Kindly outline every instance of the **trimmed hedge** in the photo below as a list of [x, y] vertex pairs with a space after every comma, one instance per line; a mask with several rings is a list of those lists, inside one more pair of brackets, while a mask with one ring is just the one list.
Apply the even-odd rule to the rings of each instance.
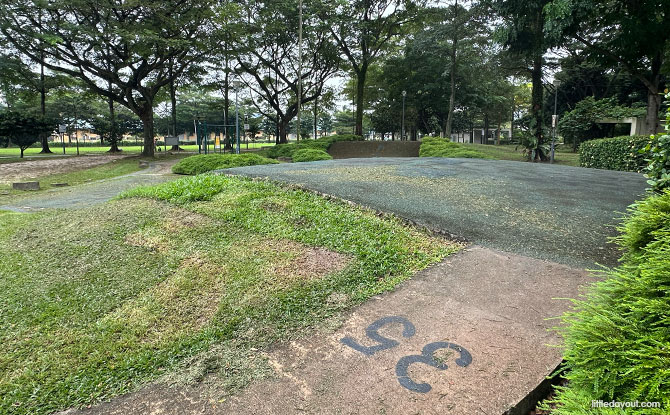
[[590, 409], [592, 400], [615, 401], [661, 402], [662, 408], [645, 410], [634, 413], [655, 414], [666, 414], [670, 405], [670, 190], [662, 194], [652, 196], [630, 207], [629, 216], [619, 229], [621, 236], [616, 240], [625, 252], [620, 266], [603, 272], [605, 279], [594, 284], [589, 290], [585, 300], [574, 300], [575, 310], [564, 315], [563, 321], [567, 325], [561, 329], [566, 344], [564, 376], [568, 381], [567, 385], [559, 388], [556, 397], [545, 403], [545, 407], [552, 404], [557, 406], [551, 411], [552, 415], [595, 414], [623, 414], [623, 410]]
[[273, 158], [283, 157], [292, 158], [295, 152], [302, 149], [313, 149], [327, 152], [328, 148], [335, 142], [344, 141], [362, 141], [363, 137], [351, 134], [346, 135], [335, 135], [324, 137], [314, 140], [303, 140], [297, 143], [284, 144], [280, 144], [270, 148], [267, 152], [268, 157]]
[[254, 154], [247, 153], [243, 154], [217, 154], [197, 155], [185, 158], [181, 160], [171, 168], [174, 174], [195, 175], [208, 172], [213, 170], [247, 166], [267, 164], [276, 164], [279, 162]]
[[625, 136], [593, 140], [584, 142], [580, 145], [579, 152], [580, 166], [592, 168], [623, 171], [642, 172], [647, 166], [646, 155], [639, 152], [644, 149], [651, 140], [649, 136], [638, 135], [636, 136]]
[[468, 148], [461, 144], [452, 142], [447, 139], [435, 137], [423, 137], [419, 151], [419, 157], [436, 157], [459, 158], [490, 158], [490, 157], [474, 149]]
[[325, 151], [318, 149], [308, 148], [304, 148], [294, 152], [292, 158], [293, 162], [305, 162], [325, 160], [330, 160], [334, 158]]

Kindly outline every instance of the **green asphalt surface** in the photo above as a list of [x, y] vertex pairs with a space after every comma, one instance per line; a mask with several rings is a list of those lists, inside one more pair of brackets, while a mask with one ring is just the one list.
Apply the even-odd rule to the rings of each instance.
[[245, 167], [218, 171], [222, 173], [266, 178], [299, 185], [405, 218], [458, 236], [482, 246], [584, 268], [616, 265], [621, 252], [608, 240], [616, 234], [616, 227], [630, 204], [644, 196], [646, 184], [642, 174], [562, 166], [497, 160], [430, 158], [359, 158], [351, 159]]

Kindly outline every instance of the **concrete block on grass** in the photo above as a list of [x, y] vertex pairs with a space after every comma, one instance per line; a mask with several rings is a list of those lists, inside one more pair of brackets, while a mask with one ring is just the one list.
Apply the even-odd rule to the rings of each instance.
[[23, 191], [32, 190], [38, 190], [40, 189], [40, 185], [38, 181], [33, 181], [29, 182], [20, 182], [12, 183], [12, 188], [15, 190], [25, 190]]

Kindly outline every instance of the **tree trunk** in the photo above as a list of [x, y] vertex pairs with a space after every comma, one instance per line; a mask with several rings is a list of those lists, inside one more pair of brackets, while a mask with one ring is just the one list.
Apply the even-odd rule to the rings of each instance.
[[113, 99], [109, 98], [108, 103], [110, 118], [111, 127], [110, 130], [110, 147], [109, 152], [119, 152], [121, 151], [118, 146], [119, 137], [118, 136], [116, 119], [115, 114], [114, 102]]
[[288, 143], [288, 131], [290, 127], [290, 120], [280, 119], [278, 123], [277, 122], [278, 128], [278, 144], [283, 144]]
[[482, 144], [488, 144], [489, 128], [489, 118], [488, 114], [485, 114], [484, 119], [484, 133], [482, 141]]
[[23, 158], [24, 156], [24, 148], [22, 147], [20, 147], [20, 158]]
[[[174, 79], [172, 79], [169, 85], [169, 89], [171, 104], [171, 117], [172, 133], [177, 136], [176, 130], [177, 126], [176, 92], [175, 83]], [[181, 151], [180, 145], [173, 145], [171, 148], [172, 151]], [[170, 75], [172, 72], [170, 68]]]
[[534, 161], [546, 160], [547, 158], [541, 150], [543, 142], [543, 102], [542, 69], [542, 54], [540, 53], [535, 56], [533, 61], [532, 80], [532, 94], [531, 115], [532, 119], [531, 124], [534, 130], [533, 132], [537, 141], [537, 145], [535, 151], [535, 157]]
[[154, 157], [155, 144], [154, 139], [154, 130], [153, 109], [150, 105], [148, 109], [143, 109], [142, 113], [138, 114], [143, 124], [143, 139], [144, 147], [142, 152], [142, 156], [147, 157]]
[[[44, 66], [43, 62], [44, 61], [40, 62], [40, 97], [41, 113], [42, 117], [46, 117], [46, 94], [45, 81]], [[41, 144], [42, 148], [40, 153], [52, 153], [49, 147], [48, 139], [48, 135], [46, 133], [42, 133], [40, 139]], [[42, 52], [40, 56], [42, 60], [44, 59]]]
[[[451, 136], [455, 102], [455, 88], [456, 66], [456, 51], [458, 39], [457, 30], [453, 31], [451, 58], [450, 85], [450, 93], [448, 113], [445, 131], [446, 138], [451, 140]], [[454, 17], [453, 22], [455, 26], [458, 10], [458, 1], [454, 1]]]
[[367, 61], [361, 65], [360, 71], [357, 72], [356, 99], [355, 126], [355, 135], [363, 136], [363, 116], [364, 96], [364, 92], [367, 73], [368, 66]]
[[316, 140], [317, 139], [318, 129], [317, 125], [318, 119], [318, 96], [316, 96], [314, 102], [314, 115], [313, 113], [314, 121], [314, 134], [313, 138]]
[[662, 101], [659, 89], [660, 85], [660, 72], [662, 61], [661, 55], [659, 52], [652, 60], [650, 81], [647, 85], [648, 103], [645, 124], [645, 134], [656, 134], [659, 130], [659, 113]]

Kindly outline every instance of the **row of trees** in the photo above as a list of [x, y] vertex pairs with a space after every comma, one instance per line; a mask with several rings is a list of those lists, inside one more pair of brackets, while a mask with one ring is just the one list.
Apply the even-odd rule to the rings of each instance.
[[[403, 94], [405, 90], [407, 131], [447, 135], [481, 125], [496, 129], [512, 119], [514, 127], [532, 131], [537, 149], [541, 151], [554, 94], [559, 93], [562, 111], [571, 110], [585, 96], [616, 97], [620, 106], [645, 101], [647, 133], [659, 130], [658, 115], [670, 40], [670, 33], [664, 25], [670, 13], [670, 3], [660, 0], [630, 2], [622, 0], [453, 0], [446, 4], [402, 0], [294, 1], [200, 0], [126, 2], [122, 0], [7, 0], [0, 12], [3, 56], [0, 60], [0, 91], [8, 108], [20, 102], [47, 118], [51, 99], [61, 120], [83, 117], [89, 107], [88, 124], [103, 132], [114, 151], [120, 135], [133, 127], [128, 118], [141, 121], [146, 155], [152, 155], [157, 107], [164, 104], [165, 129], [174, 134], [187, 126], [179, 112], [193, 116], [190, 109], [216, 101], [222, 123], [231, 123], [232, 94], [243, 92], [244, 112], [274, 132], [278, 142], [284, 142], [300, 110], [312, 114], [312, 126], [346, 118], [348, 113], [332, 114], [337, 99], [328, 85], [333, 76], [344, 75], [350, 79], [342, 93], [353, 106], [353, 131], [362, 135], [366, 126], [382, 134], [400, 131]], [[564, 82], [558, 90], [551, 88], [546, 68]], [[49, 151], [46, 135], [42, 139], [43, 151]], [[301, 120], [301, 136], [307, 134]], [[69, 109], [68, 97], [75, 101]]]

